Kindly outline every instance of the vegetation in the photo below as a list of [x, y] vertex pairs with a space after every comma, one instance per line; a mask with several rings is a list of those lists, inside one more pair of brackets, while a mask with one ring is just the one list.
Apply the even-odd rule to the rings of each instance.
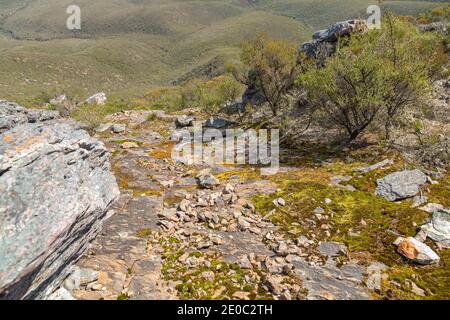
[[241, 61], [245, 67], [243, 76], [235, 73], [236, 77], [248, 86], [254, 85], [256, 90], [261, 93], [261, 101], [268, 104], [273, 116], [277, 116], [280, 110], [289, 103], [287, 94], [292, 87], [300, 69], [298, 62], [299, 58], [299, 51], [296, 45], [287, 41], [271, 39], [266, 35], [260, 34], [252, 41], [243, 45], [241, 56]]
[[440, 43], [438, 38], [429, 34], [420, 34], [416, 27], [388, 14], [382, 24], [382, 29], [370, 31], [366, 34], [352, 37], [347, 41], [341, 42], [337, 55], [329, 60], [324, 68], [312, 68], [299, 78], [299, 83], [306, 91], [313, 109], [326, 116], [332, 123], [346, 131], [350, 140], [354, 139], [376, 122], [384, 128], [386, 138], [389, 138], [389, 132], [397, 117], [404, 112], [420, 105], [428, 95], [431, 85], [430, 81], [442, 67], [442, 63], [439, 48]]
[[[223, 72], [225, 66], [236, 61], [239, 56], [239, 43], [252, 38], [259, 32], [264, 32], [276, 39], [285, 39], [299, 44], [309, 39], [313, 31], [327, 27], [331, 23], [353, 17], [364, 16], [368, 5], [373, 4], [373, 0], [286, 0], [249, 2], [236, 0], [210, 1], [148, 0], [136, 1], [116, 0], [112, 6], [110, 0], [80, 0], [76, 2], [83, 9], [82, 31], [74, 33], [65, 28], [66, 7], [73, 2], [66, 0], [43, 0], [29, 1], [1, 0], [0, 5], [0, 97], [29, 106], [41, 105], [49, 100], [36, 99], [42, 92], [51, 97], [64, 93], [78, 101], [103, 90], [111, 99], [129, 102], [139, 97], [151, 87], [167, 86], [181, 79], [192, 79], [201, 76], [214, 77]], [[397, 13], [412, 15], [440, 5], [430, 1], [384, 1], [382, 6], [387, 6]]]

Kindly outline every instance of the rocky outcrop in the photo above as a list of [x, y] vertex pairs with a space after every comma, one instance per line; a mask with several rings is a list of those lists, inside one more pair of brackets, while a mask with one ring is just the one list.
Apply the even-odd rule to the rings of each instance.
[[41, 299], [49, 296], [66, 276], [70, 267], [80, 256], [99, 232], [108, 214], [109, 207], [120, 194], [114, 177], [110, 172], [109, 155], [102, 143], [92, 138], [74, 122], [58, 118], [58, 113], [41, 110], [29, 110], [12, 103], [0, 102], [0, 299]]
[[323, 65], [326, 59], [333, 55], [335, 53], [339, 39], [343, 37], [349, 36], [353, 33], [357, 32], [362, 33], [368, 31], [368, 26], [366, 21], [362, 20], [349, 20], [336, 23], [327, 29], [318, 31], [313, 34], [313, 41], [304, 43], [301, 47], [301, 51], [305, 53], [309, 57], [317, 61], [317, 65]]
[[377, 181], [376, 194], [383, 197], [389, 201], [396, 201], [405, 199], [413, 197], [419, 193], [421, 186], [427, 183], [428, 177], [424, 173], [419, 170], [403, 170], [405, 171], [396, 172], [389, 175]]

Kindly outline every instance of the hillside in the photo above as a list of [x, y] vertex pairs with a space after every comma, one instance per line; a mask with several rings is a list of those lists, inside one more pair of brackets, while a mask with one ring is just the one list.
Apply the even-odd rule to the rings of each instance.
[[[29, 104], [43, 100], [50, 96], [64, 92], [79, 99], [101, 90], [119, 98], [138, 95], [150, 87], [170, 84], [175, 81], [196, 75], [196, 71], [211, 65], [215, 73], [220, 73], [224, 65], [237, 57], [237, 47], [242, 40], [250, 38], [260, 32], [266, 32], [275, 37], [288, 39], [300, 43], [310, 37], [313, 31], [326, 26], [335, 21], [364, 15], [366, 8], [373, 0], [319, 0], [246, 1], [240, 0], [210, 1], [115, 0], [77, 1], [82, 10], [82, 30], [74, 32], [66, 29], [65, 22], [68, 16], [65, 11], [71, 0], [0, 0], [0, 97]], [[428, 1], [385, 1], [383, 5], [401, 14], [415, 14], [438, 4]]]

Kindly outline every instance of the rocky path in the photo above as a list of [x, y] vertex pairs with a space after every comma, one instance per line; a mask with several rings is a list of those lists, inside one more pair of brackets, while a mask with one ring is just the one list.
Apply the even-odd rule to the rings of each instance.
[[[198, 185], [196, 176], [205, 168], [174, 165], [170, 159], [170, 141], [161, 134], [165, 129], [166, 137], [174, 128], [171, 123], [163, 121], [159, 128], [135, 121], [146, 117], [130, 112], [125, 118], [122, 113], [120, 120], [127, 123], [126, 130], [119, 134], [99, 133], [112, 153], [113, 166], [121, 188], [121, 198], [115, 206], [113, 214], [88, 252], [79, 262], [73, 273], [65, 282], [64, 286], [77, 299], [257, 299], [369, 299], [369, 292], [363, 284], [367, 269], [352, 259], [341, 264], [339, 258], [347, 253], [343, 245], [331, 242], [322, 244], [320, 248], [315, 248], [315, 242], [302, 236], [295, 241], [289, 239], [266, 217], [261, 216], [250, 201], [251, 195], [274, 193], [278, 188], [272, 182], [261, 180], [241, 183], [237, 177], [232, 175], [217, 184], [203, 188]], [[223, 166], [217, 166], [211, 169], [216, 174], [231, 169]]]

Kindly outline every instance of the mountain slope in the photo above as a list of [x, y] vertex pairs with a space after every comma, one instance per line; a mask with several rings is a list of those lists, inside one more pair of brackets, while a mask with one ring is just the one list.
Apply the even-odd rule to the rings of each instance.
[[[196, 76], [197, 70], [210, 69], [205, 67], [213, 64], [213, 73], [219, 73], [223, 65], [237, 58], [239, 42], [264, 31], [274, 37], [285, 38], [298, 43], [310, 38], [313, 31], [327, 26], [338, 20], [363, 16], [367, 7], [374, 0], [218, 0], [78, 0], [82, 15], [82, 30], [73, 32], [66, 28], [66, 6], [73, 4], [73, 0], [0, 0], [0, 98], [19, 101], [26, 104], [45, 97], [64, 92], [79, 99], [101, 90], [120, 98], [139, 95], [149, 87], [169, 84], [180, 79]], [[385, 1], [384, 5], [392, 7], [396, 12], [412, 14], [438, 4], [424, 1]]]

